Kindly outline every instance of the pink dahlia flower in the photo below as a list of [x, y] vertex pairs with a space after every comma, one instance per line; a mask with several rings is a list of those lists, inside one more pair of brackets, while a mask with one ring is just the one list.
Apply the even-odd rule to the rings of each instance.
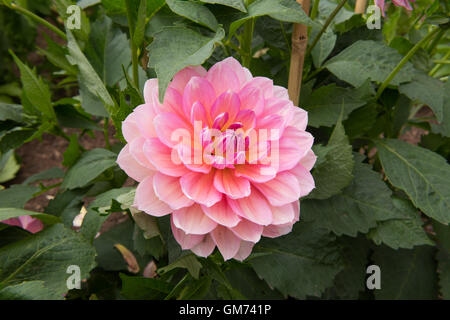
[[43, 228], [43, 224], [39, 219], [33, 218], [30, 216], [21, 216], [17, 218], [11, 218], [6, 220], [0, 221], [0, 223], [7, 224], [13, 226], [17, 226], [26, 230], [34, 234], [42, 230]]
[[[411, 2], [415, 2], [415, 0], [392, 0], [395, 6], [399, 7], [403, 7], [408, 10], [412, 10], [413, 9], [410, 3]], [[384, 11], [385, 4], [385, 0], [375, 0], [375, 4], [381, 9], [383, 16], [385, 16], [385, 9]]]
[[262, 236], [276, 237], [289, 233], [294, 223], [299, 220], [299, 198], [308, 194], [315, 186], [310, 172], [317, 158], [312, 151], [313, 137], [306, 130], [308, 113], [292, 104], [285, 88], [273, 85], [272, 80], [262, 77], [255, 77], [234, 58], [228, 58], [216, 64], [207, 71], [201, 67], [187, 67], [175, 75], [167, 90], [162, 105], [158, 99], [158, 79], [151, 79], [146, 82], [144, 90], [145, 104], [138, 106], [123, 123], [122, 130], [127, 143], [120, 153], [117, 162], [128, 175], [139, 182], [136, 192], [134, 207], [156, 217], [170, 214], [173, 235], [183, 249], [189, 249], [203, 258], [210, 255], [217, 246], [225, 260], [232, 258], [243, 260], [250, 254], [253, 246]]

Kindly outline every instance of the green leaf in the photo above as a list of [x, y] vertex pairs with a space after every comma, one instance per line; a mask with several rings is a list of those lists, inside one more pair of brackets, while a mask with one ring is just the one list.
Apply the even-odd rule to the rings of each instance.
[[425, 214], [433, 218], [442, 223], [447, 224], [450, 222], [450, 186], [448, 182], [450, 181], [450, 166], [445, 159], [436, 153], [420, 147], [398, 140], [387, 139], [376, 141], [379, 157], [386, 175], [390, 182], [396, 187], [403, 190], [409, 197], [415, 206], [422, 210]]
[[444, 300], [450, 300], [450, 228], [434, 221], [433, 224], [433, 228], [436, 235], [437, 240], [438, 244], [438, 252], [436, 257], [438, 262], [438, 271], [440, 292]]
[[120, 277], [122, 281], [122, 288], [121, 293], [125, 298], [133, 300], [162, 300], [166, 295], [172, 291], [173, 285], [165, 281], [158, 279], [139, 277], [132, 277], [121, 273]]
[[154, 67], [158, 76], [159, 88], [159, 97], [162, 102], [166, 90], [170, 81], [175, 74], [182, 69], [190, 65], [200, 65], [208, 59], [213, 51], [215, 43], [219, 42], [223, 38], [225, 34], [223, 29], [219, 28], [214, 37], [206, 37], [192, 30], [181, 27], [168, 27], [155, 34], [153, 42], [148, 46], [149, 56], [149, 67]]
[[39, 48], [37, 49], [48, 58], [47, 59], [54, 65], [58, 67], [67, 72], [67, 74], [74, 75], [77, 73], [77, 68], [70, 64], [66, 57], [68, 53], [67, 48], [60, 45], [54, 41], [48, 36], [44, 33], [43, 35], [47, 43], [47, 49]]
[[39, 191], [39, 187], [34, 186], [18, 185], [13, 185], [6, 189], [0, 191], [0, 201], [1, 207], [6, 207], [23, 208], [28, 201], [32, 198], [35, 193]]
[[69, 145], [66, 149], [63, 154], [63, 160], [62, 165], [67, 166], [65, 167], [70, 167], [75, 164], [79, 157], [80, 157], [81, 153], [80, 147], [78, 141], [78, 135], [74, 133], [70, 137]]
[[47, 297], [50, 297], [51, 295], [48, 289], [44, 285], [44, 281], [27, 281], [18, 284], [6, 287], [0, 290], [0, 300], [43, 300]]
[[16, 218], [22, 216], [32, 216], [38, 219], [47, 224], [53, 224], [61, 222], [59, 218], [52, 215], [47, 214], [43, 213], [30, 211], [22, 209], [16, 208], [7, 208], [4, 207], [0, 208], [0, 221], [5, 220], [12, 218]]
[[362, 156], [358, 155], [353, 171], [354, 178], [351, 182], [349, 186], [344, 189], [342, 193], [325, 200], [315, 200], [309, 199], [303, 200], [301, 206], [302, 218], [306, 221], [314, 221], [318, 226], [323, 227], [339, 235], [345, 234], [351, 236], [356, 236], [358, 232], [366, 233], [372, 228], [376, 226], [376, 221], [383, 221], [398, 218], [405, 218], [405, 213], [400, 209], [395, 206], [391, 197], [392, 193], [388, 187], [381, 179], [380, 174], [372, 170], [370, 165], [362, 163]]
[[313, 224], [306, 222], [299, 222], [295, 224], [292, 232], [285, 236], [273, 239], [269, 239], [265, 238], [258, 243], [255, 248], [255, 252], [261, 252], [250, 257], [249, 262], [260, 278], [262, 278], [273, 288], [277, 289], [286, 296], [288, 295], [302, 300], [308, 296], [320, 297], [325, 289], [331, 286], [335, 277], [343, 268], [340, 258], [339, 247], [334, 243], [335, 237], [328, 232], [328, 230], [321, 228], [316, 228]]
[[218, 27], [218, 23], [215, 17], [207, 7], [201, 4], [194, 2], [189, 1], [173, 0], [165, 0], [170, 9], [175, 13], [197, 23], [210, 29], [213, 31], [216, 31]]
[[340, 115], [342, 106], [344, 107], [342, 120], [345, 120], [351, 112], [367, 103], [367, 99], [374, 93], [371, 83], [367, 82], [357, 89], [339, 87], [334, 84], [323, 86], [313, 91], [311, 95], [301, 100], [301, 104], [300, 106], [308, 112], [308, 125], [313, 127], [328, 126], [332, 126], [336, 124]]
[[23, 107], [20, 105], [4, 103], [0, 103], [0, 121], [4, 121], [9, 120], [19, 123], [23, 123], [23, 115], [22, 117], [23, 111]]
[[308, 197], [312, 199], [326, 199], [341, 192], [350, 182], [353, 178], [352, 171], [354, 165], [352, 151], [352, 147], [349, 143], [348, 137], [345, 134], [344, 128], [341, 122], [342, 113], [326, 147], [320, 146], [319, 151], [317, 154], [319, 159], [313, 172], [313, 175], [316, 187]]
[[418, 101], [427, 105], [432, 108], [438, 122], [441, 123], [443, 119], [444, 113], [444, 100], [446, 93], [444, 87], [444, 83], [436, 79], [425, 74], [419, 74], [414, 77], [412, 82], [406, 84], [402, 84], [399, 88], [400, 93], [402, 93], [409, 97], [411, 100]]
[[45, 211], [56, 216], [60, 217], [65, 226], [72, 229], [74, 218], [80, 213], [83, 203], [84, 190], [67, 190], [57, 194], [54, 199], [50, 201]]
[[19, 68], [21, 75], [21, 79], [23, 87], [23, 92], [26, 96], [29, 101], [48, 119], [56, 119], [56, 118], [51, 102], [51, 95], [50, 91], [48, 87], [40, 77], [38, 77], [35, 70], [31, 70], [28, 66], [21, 62], [19, 58], [10, 50], [10, 54], [12, 55], [15, 62]]
[[22, 184], [25, 185], [30, 184], [37, 181], [54, 179], [63, 178], [65, 173], [61, 168], [57, 167], [52, 167], [52, 168], [45, 170], [31, 176], [25, 180]]
[[147, 21], [146, 16], [147, 12], [147, 0], [140, 0], [139, 8], [138, 9], [136, 26], [134, 32], [133, 37], [133, 41], [136, 47], [139, 48], [144, 40], [145, 32], [145, 28]]
[[376, 299], [391, 300], [414, 300], [437, 299], [437, 287], [436, 264], [434, 260], [435, 248], [427, 246], [422, 246], [416, 247], [412, 250], [408, 250], [404, 249], [394, 250], [384, 246], [376, 248], [373, 258], [374, 263], [380, 267], [381, 273], [381, 290], [375, 290], [375, 295]]
[[[323, 63], [333, 50], [336, 43], [337, 37], [336, 35], [329, 26], [322, 35], [317, 44], [313, 49], [311, 53], [312, 55], [314, 66], [317, 68], [321, 67]], [[315, 38], [320, 30], [322, 29], [323, 25], [319, 23], [315, 22], [312, 27], [311, 32], [310, 41], [314, 41]]]
[[[99, 97], [104, 103], [107, 111], [111, 113], [114, 109], [115, 103], [106, 88], [101, 79], [86, 57], [81, 50], [76, 40], [70, 31], [71, 30], [67, 30], [68, 43], [67, 44], [69, 50], [70, 56], [68, 56], [69, 62], [77, 65], [80, 73], [80, 77], [79, 82], [85, 86], [95, 97]], [[107, 116], [106, 110], [94, 115], [103, 116]], [[93, 110], [84, 110], [88, 112]], [[83, 104], [83, 108], [87, 105]]]
[[[95, 21], [92, 25], [92, 30], [89, 36], [89, 43], [86, 48], [86, 56], [97, 73], [107, 86], [113, 86], [124, 77], [122, 70], [122, 66], [126, 68], [131, 64], [131, 53], [128, 40], [126, 34], [121, 31], [118, 27], [114, 26], [112, 20], [106, 16], [104, 17]], [[104, 97], [100, 97], [105, 101], [106, 101]], [[95, 94], [92, 90], [91, 92]]]
[[[99, 126], [87, 115], [83, 112], [70, 105], [58, 105], [55, 109], [57, 116], [58, 122], [60, 126], [70, 128], [76, 128], [90, 130], [100, 130]], [[84, 89], [79, 92], [82, 98], [85, 106], [86, 106], [86, 98], [85, 91], [88, 89]], [[93, 104], [99, 104], [98, 108], [94, 107], [97, 110], [104, 110], [102, 103], [97, 101]], [[91, 94], [89, 97], [93, 97]], [[93, 108], [90, 105], [89, 108]], [[79, 103], [79, 101], [76, 102]]]
[[76, 164], [68, 170], [61, 186], [62, 189], [71, 189], [83, 187], [87, 185], [100, 175], [102, 173], [108, 169], [116, 165], [116, 161], [117, 155], [114, 153], [105, 149], [98, 148], [91, 150], [84, 153]]
[[17, 162], [14, 152], [11, 150], [6, 153], [2, 155], [0, 155], [0, 183], [2, 183], [10, 180], [14, 178], [19, 170], [20, 166]]
[[36, 130], [21, 127], [17, 127], [10, 130], [3, 135], [0, 134], [0, 153], [5, 153], [12, 149], [18, 148], [35, 134]]
[[443, 135], [447, 137], [450, 137], [450, 82], [447, 81], [444, 85], [443, 91], [445, 92], [444, 101], [441, 124], [431, 124], [432, 126], [433, 132], [442, 134]]
[[196, 279], [200, 278], [199, 277], [200, 270], [202, 267], [201, 263], [198, 260], [195, 255], [191, 254], [190, 254], [183, 256], [172, 263], [164, 267], [158, 269], [158, 274], [164, 274], [176, 268], [182, 268], [187, 269], [192, 276]]
[[392, 200], [397, 210], [401, 210], [408, 218], [402, 219], [396, 219], [380, 222], [379, 222], [377, 227], [369, 232], [368, 237], [372, 239], [377, 245], [383, 243], [394, 249], [402, 248], [409, 249], [419, 245], [435, 245], [428, 237], [422, 226], [423, 223], [417, 210], [407, 201], [401, 199], [393, 198]]
[[42, 231], [23, 240], [9, 245], [0, 249], [0, 286], [5, 286], [16, 285], [26, 281], [32, 281], [37, 280], [44, 281], [44, 285], [48, 290], [47, 296], [38, 296], [39, 299], [64, 299], [63, 294], [68, 291], [66, 282], [68, 277], [66, 270], [71, 265], [76, 265], [80, 267], [81, 274], [80, 275], [82, 280], [89, 275], [90, 270], [95, 267], [95, 250], [82, 236], [71, 230], [66, 228], [61, 224], [57, 224]]
[[288, 0], [256, 0], [249, 5], [247, 9], [247, 15], [240, 19], [231, 23], [229, 33], [229, 38], [231, 38], [239, 27], [243, 25], [247, 20], [261, 16], [268, 15], [274, 19], [286, 22], [299, 23], [306, 25], [312, 25], [312, 21], [305, 13], [299, 3]]
[[247, 12], [243, 0], [200, 0], [200, 2], [214, 4], [218, 4], [231, 7], [241, 11], [243, 12]]
[[[367, 79], [378, 82], [383, 82], [400, 61], [402, 57], [396, 50], [386, 46], [383, 43], [370, 40], [360, 40], [345, 49], [328, 61], [324, 66], [337, 77], [351, 84], [356, 87], [361, 86]], [[408, 62], [392, 80], [390, 85], [398, 85], [405, 82], [411, 81], [415, 72], [412, 65]]]

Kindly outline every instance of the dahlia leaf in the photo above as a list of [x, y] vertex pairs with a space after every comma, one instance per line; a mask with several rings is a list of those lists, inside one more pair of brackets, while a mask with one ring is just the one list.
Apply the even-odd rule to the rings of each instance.
[[199, 3], [189, 1], [171, 0], [166, 0], [166, 2], [169, 7], [173, 12], [190, 20], [212, 30], [212, 31], [216, 31], [218, 27], [218, 23], [215, 17], [207, 7]]
[[10, 120], [18, 123], [22, 123], [23, 121], [23, 107], [20, 105], [15, 104], [3, 103], [0, 102], [0, 121], [5, 121]]
[[9, 219], [13, 218], [17, 218], [21, 216], [32, 216], [38, 219], [47, 224], [54, 224], [60, 222], [59, 218], [52, 215], [39, 212], [35, 212], [27, 210], [16, 208], [11, 208], [3, 207], [1, 208], [0, 209], [0, 221]]
[[6, 189], [0, 191], [0, 201], [1, 207], [23, 208], [28, 201], [32, 198], [35, 193], [39, 191], [39, 187], [34, 186], [20, 185], [13, 185]]
[[[43, 282], [48, 291], [45, 296], [34, 297], [41, 299], [63, 299], [64, 295], [67, 291], [67, 279], [69, 275], [66, 272], [68, 266], [73, 265], [79, 266], [81, 279], [86, 278], [89, 274], [90, 270], [95, 267], [95, 249], [82, 236], [71, 230], [66, 228], [61, 224], [57, 224], [49, 227], [38, 233], [25, 239], [6, 246], [0, 249], [0, 287], [6, 287], [12, 285], [17, 285], [24, 282], [38, 280]], [[42, 290], [38, 290], [37, 293], [42, 294]]]
[[125, 298], [135, 300], [150, 300], [157, 299], [162, 300], [166, 295], [172, 291], [173, 285], [167, 282], [160, 279], [130, 276], [121, 273], [120, 276], [122, 283], [122, 288], [121, 293]]
[[374, 293], [376, 299], [389, 300], [412, 300], [437, 299], [437, 286], [436, 263], [434, 259], [435, 252], [435, 248], [428, 246], [419, 246], [411, 250], [404, 249], [394, 250], [385, 246], [381, 246], [376, 248], [373, 258], [374, 264], [380, 267], [381, 273], [381, 289], [377, 289]]
[[317, 164], [313, 172], [313, 175], [316, 187], [307, 198], [313, 199], [327, 199], [339, 193], [349, 184], [353, 177], [352, 172], [354, 164], [351, 144], [350, 146], [348, 138], [345, 134], [344, 128], [341, 122], [342, 113], [337, 123], [328, 143], [325, 147], [322, 146], [317, 154], [319, 159]]
[[218, 4], [231, 7], [243, 12], [247, 12], [247, 10], [245, 7], [243, 0], [200, 0], [200, 2], [214, 4]]
[[159, 98], [162, 102], [166, 90], [171, 79], [177, 72], [186, 67], [192, 65], [200, 65], [206, 61], [212, 54], [216, 43], [223, 39], [225, 34], [223, 29], [219, 28], [213, 38], [204, 36], [192, 30], [182, 27], [169, 27], [157, 32], [154, 36], [154, 41], [148, 46], [149, 56], [149, 67], [155, 68], [158, 77], [159, 91]]
[[440, 121], [440, 124], [431, 124], [433, 132], [442, 134], [443, 136], [450, 137], [450, 82], [447, 81], [444, 85], [443, 90], [445, 93], [444, 98], [444, 102], [442, 110], [442, 121]]
[[349, 186], [344, 189], [342, 193], [325, 200], [308, 199], [303, 201], [301, 205], [301, 210], [302, 218], [307, 221], [313, 221], [319, 226], [324, 227], [338, 235], [343, 235], [356, 236], [358, 232], [366, 233], [372, 228], [376, 227], [378, 221], [383, 221], [393, 219], [402, 219], [407, 218], [402, 210], [399, 209], [395, 206], [391, 197], [392, 193], [386, 184], [381, 180], [381, 176], [376, 172], [371, 169], [370, 165], [362, 163], [362, 156], [358, 155], [353, 171], [354, 178], [351, 182]]
[[[337, 77], [351, 84], [356, 87], [361, 86], [367, 79], [378, 82], [383, 82], [400, 61], [402, 57], [395, 49], [388, 47], [382, 43], [370, 40], [360, 40], [345, 49], [328, 61], [324, 66]], [[411, 63], [408, 62], [398, 73], [391, 82], [392, 85], [398, 85], [405, 82], [411, 81], [415, 72]]]
[[329, 231], [323, 228], [317, 228], [314, 224], [307, 222], [299, 222], [294, 225], [293, 231], [287, 235], [282, 237], [271, 239], [264, 238], [255, 247], [255, 251], [263, 254], [255, 254], [249, 258], [249, 262], [259, 276], [265, 280], [272, 287], [277, 289], [286, 296], [291, 296], [296, 298], [303, 299], [307, 296], [321, 296], [325, 289], [331, 286], [335, 277], [343, 268], [338, 245], [334, 242], [335, 238]]
[[415, 206], [420, 209], [427, 215], [444, 224], [450, 223], [450, 188], [448, 183], [450, 180], [450, 166], [445, 159], [438, 154], [431, 151], [399, 140], [388, 139], [386, 140], [378, 140], [376, 143], [380, 160], [386, 175], [390, 182], [396, 187], [404, 191], [412, 201]]
[[83, 187], [87, 185], [105, 171], [110, 168], [116, 165], [116, 161], [117, 155], [109, 150], [98, 148], [91, 150], [84, 153], [76, 164], [68, 170], [61, 186], [62, 189], [73, 189]]
[[14, 285], [8, 286], [0, 290], [0, 300], [42, 300], [46, 297], [51, 296], [50, 292], [45, 286], [44, 281], [40, 281], [36, 280], [37, 281], [27, 281]]
[[450, 229], [446, 226], [434, 221], [433, 224], [433, 229], [436, 234], [438, 245], [438, 252], [436, 257], [438, 262], [438, 272], [440, 292], [444, 300], [450, 300]]

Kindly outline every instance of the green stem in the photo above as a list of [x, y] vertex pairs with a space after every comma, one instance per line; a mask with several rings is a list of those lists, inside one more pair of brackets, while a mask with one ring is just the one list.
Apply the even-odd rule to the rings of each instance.
[[[437, 65], [433, 67], [433, 69], [429, 72], [429, 76], [433, 76], [442, 66], [443, 64], [437, 61], [436, 60]], [[444, 57], [442, 59], [443, 61], [447, 61], [447, 60], [450, 56], [450, 50], [448, 50]]]
[[319, 8], [320, 0], [314, 0], [313, 6], [311, 10], [310, 18], [313, 20], [317, 17]]
[[33, 197], [35, 197], [39, 196], [52, 189], [60, 186], [63, 183], [60, 183], [62, 182], [58, 183], [45, 187], [41, 190], [40, 191], [35, 193], [34, 195], [33, 193]]
[[439, 33], [436, 36], [430, 44], [430, 45], [427, 50], [430, 55], [432, 55], [432, 53], [445, 33], [447, 31], [444, 29], [440, 29]]
[[321, 37], [333, 20], [338, 13], [344, 6], [346, 4], [347, 0], [342, 0], [330, 15], [321, 29], [308, 49], [305, 56], [307, 56], [311, 53], [313, 49], [317, 44]]
[[420, 48], [430, 40], [430, 39], [441, 29], [437, 28], [431, 32], [415, 45], [403, 58], [394, 69], [388, 76], [384, 81], [379, 88], [377, 92], [376, 99], [378, 100], [383, 92], [397, 74], [403, 67], [419, 49]]
[[111, 149], [109, 138], [109, 120], [108, 118], [104, 118], [104, 126], [103, 131], [104, 135], [105, 145], [106, 149]]
[[127, 19], [128, 23], [130, 39], [131, 55], [132, 60], [133, 80], [136, 87], [139, 88], [138, 62], [138, 51], [134, 42], [134, 36], [135, 24], [132, 18], [132, 13], [131, 0], [125, 0], [126, 10]]
[[242, 65], [250, 70], [250, 66], [252, 57], [252, 41], [254, 29], [255, 21], [252, 17], [249, 21], [245, 22], [244, 27], [243, 33], [241, 39], [242, 57], [241, 55]]
[[52, 31], [65, 40], [67, 40], [67, 38], [66, 34], [57, 27], [53, 25], [44, 19], [38, 16], [32, 12], [13, 3], [9, 4], [11, 5], [7, 5], [9, 8], [23, 14], [36, 22], [43, 25]]

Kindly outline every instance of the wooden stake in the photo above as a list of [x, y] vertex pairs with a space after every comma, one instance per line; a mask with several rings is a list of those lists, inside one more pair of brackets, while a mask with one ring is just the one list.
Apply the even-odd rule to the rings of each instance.
[[[294, 27], [292, 37], [292, 45], [290, 66], [288, 88], [289, 97], [294, 104], [298, 106], [301, 85], [303, 72], [304, 59], [308, 41], [307, 33], [308, 29], [307, 25], [299, 24], [294, 24]], [[303, 9], [307, 15], [309, 15], [310, 5], [310, 0], [295, 0], [301, 4]]]
[[367, 1], [368, 0], [356, 0], [355, 9], [355, 13], [358, 14], [364, 14], [366, 9]]

